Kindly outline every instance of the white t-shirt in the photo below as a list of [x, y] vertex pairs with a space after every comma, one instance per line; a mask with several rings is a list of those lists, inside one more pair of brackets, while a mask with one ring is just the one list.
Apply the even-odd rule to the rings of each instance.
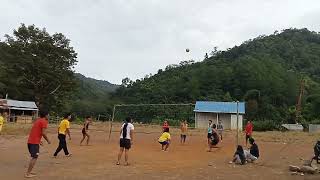
[[[134, 128], [133, 124], [129, 123], [128, 122], [127, 128], [127, 132], [126, 139], [131, 139], [130, 133], [132, 129], [133, 131], [134, 129]], [[123, 138], [123, 129], [121, 132], [120, 138]], [[121, 127], [122, 130], [123, 128], [125, 124], [125, 122]]]

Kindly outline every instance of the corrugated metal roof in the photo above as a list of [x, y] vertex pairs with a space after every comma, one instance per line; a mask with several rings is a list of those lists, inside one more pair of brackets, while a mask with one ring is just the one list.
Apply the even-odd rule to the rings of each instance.
[[38, 108], [35, 103], [36, 102], [28, 101], [20, 101], [8, 99], [0, 99], [1, 105], [6, 107], [10, 109], [23, 109], [28, 110], [26, 109], [31, 110], [37, 110]]
[[[205, 101], [197, 101], [195, 107], [194, 111], [197, 112], [208, 112], [221, 113], [225, 113], [236, 114], [237, 112], [237, 103], [235, 102], [223, 102]], [[239, 102], [239, 114], [245, 114], [245, 103], [243, 102]]]

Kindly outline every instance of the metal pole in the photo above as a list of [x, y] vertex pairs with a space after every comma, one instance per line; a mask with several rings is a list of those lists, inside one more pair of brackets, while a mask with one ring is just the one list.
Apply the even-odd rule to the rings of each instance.
[[237, 101], [237, 136], [236, 134], [237, 142], [237, 147], [239, 144], [239, 101]]
[[117, 105], [114, 105], [113, 110], [112, 118], [110, 122], [109, 120], [110, 124], [110, 129], [109, 133], [108, 142], [110, 141], [112, 130], [113, 123], [115, 114], [115, 110]]

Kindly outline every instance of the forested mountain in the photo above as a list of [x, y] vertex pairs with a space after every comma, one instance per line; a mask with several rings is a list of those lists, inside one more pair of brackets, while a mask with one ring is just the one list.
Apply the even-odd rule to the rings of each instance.
[[247, 114], [247, 118], [253, 118], [257, 120], [271, 120], [277, 122], [293, 122], [295, 111], [295, 105], [299, 92], [300, 82], [305, 81], [302, 109], [303, 118], [299, 118], [301, 122], [318, 120], [320, 117], [320, 34], [315, 32], [311, 32], [306, 29], [288, 29], [266, 36], [260, 36], [252, 40], [248, 40], [239, 46], [234, 47], [225, 51], [217, 51], [216, 49], [210, 53], [212, 57], [207, 57], [201, 62], [196, 63], [189, 61], [182, 62], [178, 65], [173, 65], [167, 66], [165, 70], [159, 70], [157, 74], [141, 80], [132, 81], [126, 80], [120, 88], [115, 93], [114, 97], [121, 97], [122, 101], [129, 103], [193, 103], [197, 100], [230, 101], [246, 101]]
[[106, 111], [111, 110], [113, 102], [110, 99], [110, 93], [114, 92], [119, 86], [119, 85], [112, 84], [107, 81], [102, 80], [98, 80], [91, 78], [86, 77], [81, 74], [77, 73], [75, 74], [77, 85], [77, 87], [72, 96], [71, 101], [68, 101], [68, 109], [76, 114], [80, 116], [93, 115], [111, 113]]

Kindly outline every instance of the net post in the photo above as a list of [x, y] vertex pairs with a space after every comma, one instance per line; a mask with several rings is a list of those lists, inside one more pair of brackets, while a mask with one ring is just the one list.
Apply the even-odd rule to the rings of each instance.
[[109, 130], [110, 128], [109, 133], [108, 142], [110, 142], [111, 135], [112, 131], [113, 123], [115, 114], [116, 106], [118, 105], [114, 105], [113, 109], [112, 118], [110, 122], [109, 120], [110, 123], [109, 128], [110, 126]]
[[239, 144], [239, 101], [235, 102], [237, 103], [237, 131], [236, 138], [237, 140], [236, 139], [237, 145], [236, 146], [240, 145]]

